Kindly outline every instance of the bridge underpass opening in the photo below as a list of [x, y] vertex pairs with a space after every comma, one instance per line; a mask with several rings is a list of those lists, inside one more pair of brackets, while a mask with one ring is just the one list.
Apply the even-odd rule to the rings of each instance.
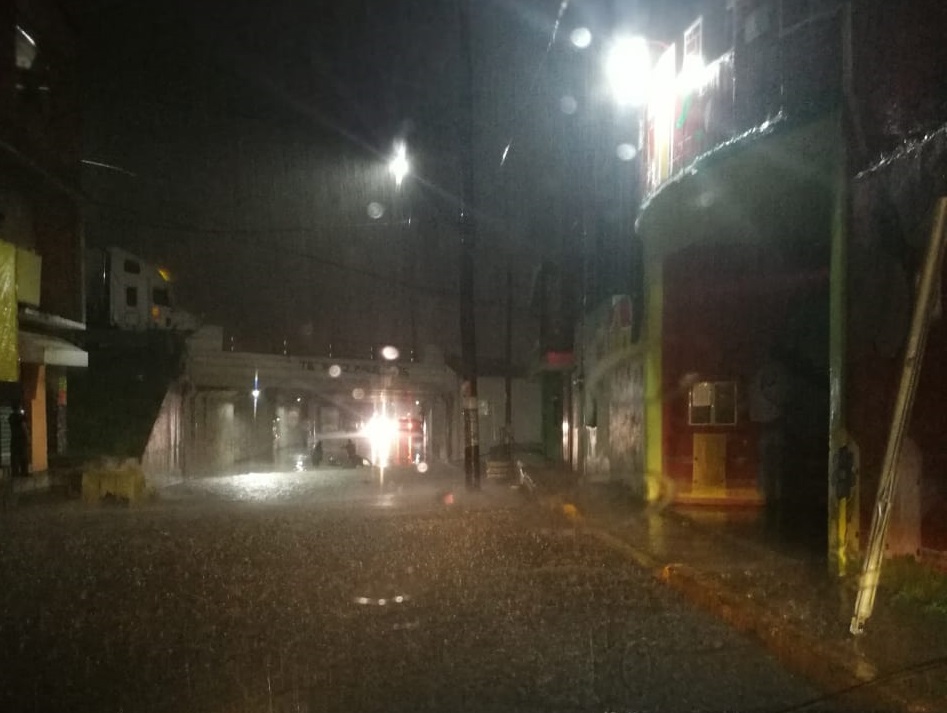
[[[256, 437], [263, 431], [271, 458], [294, 449], [309, 454], [317, 441], [323, 441], [323, 452], [344, 447], [350, 437], [361, 455], [369, 455], [371, 448], [361, 431], [374, 413], [379, 413], [397, 422], [397, 432], [390, 449], [395, 462], [447, 461], [459, 450], [460, 415], [457, 403], [459, 376], [441, 361], [427, 363], [289, 356], [224, 351], [216, 341], [194, 343], [188, 350], [185, 379], [192, 393], [211, 392], [226, 395], [234, 405], [236, 423], [252, 419], [250, 429]], [[205, 439], [239, 440], [239, 429], [232, 427], [228, 437], [212, 433], [217, 423], [212, 420], [203, 427]], [[220, 429], [229, 427], [221, 420]], [[244, 406], [252, 415], [246, 418]]]
[[322, 443], [322, 463], [345, 463], [350, 456], [347, 449], [353, 445], [357, 456], [369, 458], [373, 465], [402, 465], [426, 463], [431, 457], [431, 422], [434, 411], [430, 395], [421, 393], [378, 391], [368, 393], [359, 386], [346, 393], [292, 389], [264, 390], [260, 397], [273, 402], [273, 442], [274, 458], [277, 463], [287, 461], [298, 462], [301, 453], [312, 459], [316, 445]]

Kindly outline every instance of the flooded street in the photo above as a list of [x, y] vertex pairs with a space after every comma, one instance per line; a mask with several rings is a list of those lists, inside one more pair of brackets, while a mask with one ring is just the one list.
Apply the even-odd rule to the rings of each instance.
[[555, 520], [505, 487], [490, 484], [478, 495], [450, 489], [461, 480], [457, 471], [391, 474], [383, 493], [369, 471], [325, 469], [292, 473], [239, 475], [191, 482], [167, 490], [162, 498], [139, 508], [24, 507], [0, 519], [0, 654], [6, 682], [0, 691], [0, 710], [188, 711], [479, 710], [778, 710], [816, 695], [750, 642], [688, 606], [621, 555]]

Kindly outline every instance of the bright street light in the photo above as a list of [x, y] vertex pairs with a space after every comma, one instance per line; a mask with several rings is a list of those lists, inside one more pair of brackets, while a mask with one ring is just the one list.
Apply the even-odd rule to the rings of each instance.
[[641, 37], [620, 37], [615, 40], [609, 49], [605, 62], [605, 72], [613, 96], [618, 105], [633, 106], [642, 106], [647, 102], [651, 78], [651, 59], [648, 41]]
[[394, 178], [397, 186], [401, 185], [403, 180], [410, 170], [410, 166], [406, 152], [406, 145], [402, 140], [395, 143], [395, 149], [394, 154], [389, 163], [389, 171]]

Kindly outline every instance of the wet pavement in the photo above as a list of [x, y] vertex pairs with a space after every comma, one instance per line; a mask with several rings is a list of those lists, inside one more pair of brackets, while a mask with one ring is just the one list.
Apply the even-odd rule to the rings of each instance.
[[855, 692], [837, 699], [862, 710], [867, 704], [879, 710], [947, 711], [947, 616], [901, 604], [883, 582], [865, 634], [855, 638], [848, 632], [857, 590], [858, 572], [844, 578], [830, 576], [821, 543], [803, 518], [785, 518], [785, 529], [773, 527], [760, 510], [719, 508], [644, 508], [617, 501], [609, 493], [587, 491], [556, 496], [558, 502], [574, 502], [585, 525], [633, 547], [639, 559], [665, 582], [705, 608], [762, 641], [792, 670], [804, 672], [828, 690], [837, 691], [854, 686]]
[[626, 556], [502, 485], [487, 484], [482, 493], [467, 494], [457, 469], [434, 469], [424, 475], [408, 470], [387, 473], [384, 487], [370, 470], [321, 470], [274, 474], [262, 472], [193, 481], [166, 489], [158, 500], [136, 507], [43, 506], [10, 510], [0, 520], [0, 671], [0, 710], [153, 711], [443, 711], [782, 711], [818, 695], [810, 686], [785, 671], [757, 645], [687, 603]]

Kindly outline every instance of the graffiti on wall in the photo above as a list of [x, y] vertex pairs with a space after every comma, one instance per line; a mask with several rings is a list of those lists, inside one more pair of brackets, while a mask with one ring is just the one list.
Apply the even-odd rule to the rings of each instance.
[[633, 312], [631, 298], [617, 294], [602, 304], [589, 321], [583, 342], [583, 362], [585, 377], [586, 472], [598, 480], [622, 479], [635, 483], [640, 479], [644, 466], [644, 374], [642, 357], [635, 350], [632, 339]]
[[633, 307], [631, 298], [626, 295], [612, 296], [605, 307], [594, 317], [593, 352], [595, 361], [599, 362], [630, 347], [632, 342]]
[[609, 413], [609, 447], [613, 467], [632, 474], [642, 473], [644, 458], [644, 381], [643, 366], [640, 360], [629, 361], [618, 364], [611, 375]]

